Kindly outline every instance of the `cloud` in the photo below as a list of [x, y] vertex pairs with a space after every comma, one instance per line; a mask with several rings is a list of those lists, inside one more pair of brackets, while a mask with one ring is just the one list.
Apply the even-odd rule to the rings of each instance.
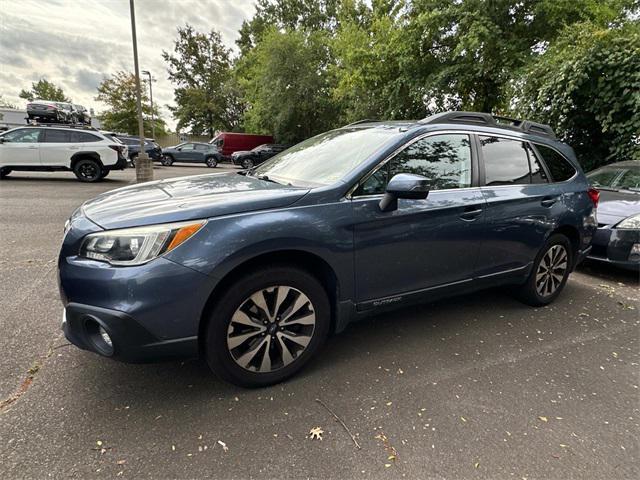
[[[3, 0], [0, 15], [0, 93], [8, 100], [20, 106], [25, 102], [17, 96], [20, 90], [43, 78], [58, 84], [73, 101], [100, 110], [105, 107], [95, 100], [97, 86], [102, 80], [119, 70], [133, 71], [133, 62], [129, 10], [129, 2], [125, 0], [58, 0], [43, 2], [39, 0]], [[189, 23], [198, 31], [218, 30], [227, 46], [235, 50], [235, 44], [242, 21], [252, 16], [255, 8], [253, 0], [136, 0], [136, 17], [140, 68], [151, 71], [156, 81], [153, 86], [154, 102], [161, 107], [161, 113], [172, 127], [175, 123], [165, 105], [173, 103], [173, 87], [167, 77], [166, 66], [161, 56], [162, 50], [172, 51], [177, 28]]]

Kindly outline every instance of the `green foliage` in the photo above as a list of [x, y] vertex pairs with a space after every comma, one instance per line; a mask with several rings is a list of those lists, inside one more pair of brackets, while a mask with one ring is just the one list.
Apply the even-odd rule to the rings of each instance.
[[[95, 99], [106, 104], [109, 108], [98, 116], [104, 129], [119, 132], [123, 132], [137, 136], [139, 132], [138, 127], [135, 75], [128, 72], [120, 71], [102, 81], [98, 88], [98, 94]], [[151, 136], [151, 112], [150, 100], [142, 83], [142, 99], [143, 120], [145, 136]], [[154, 105], [154, 127], [156, 136], [166, 135], [166, 125], [159, 115], [156, 107]]]
[[590, 169], [605, 163], [633, 159], [640, 160], [640, 24], [630, 23], [617, 28], [602, 28], [587, 22], [569, 26], [555, 44], [549, 48], [516, 84], [521, 93], [515, 104], [518, 113], [553, 125], [557, 133], [574, 148], [584, 167]]
[[183, 28], [178, 28], [178, 39], [176, 40], [173, 55], [163, 50], [163, 57], [168, 65], [169, 78], [176, 86], [174, 90], [176, 107], [169, 107], [178, 121], [177, 130], [188, 129], [195, 135], [207, 134], [212, 137], [217, 129], [230, 130], [237, 127], [244, 109], [242, 100], [238, 95], [238, 88], [231, 74], [230, 52], [223, 44], [219, 33], [213, 30], [207, 34], [197, 32], [188, 25]]
[[260, 43], [243, 58], [238, 67], [238, 74], [249, 108], [246, 113], [244, 126], [247, 131], [272, 133], [282, 143], [294, 143], [331, 128], [336, 117], [331, 95], [333, 83], [328, 70], [331, 59], [326, 34], [319, 32], [307, 34], [291, 31], [281, 32], [272, 28], [269, 32], [264, 32]]
[[32, 84], [31, 90], [22, 89], [18, 96], [28, 101], [32, 101], [36, 99], [47, 100], [61, 102], [71, 102], [71, 99], [66, 96], [61, 88], [50, 82], [44, 78], [42, 78], [37, 82]]

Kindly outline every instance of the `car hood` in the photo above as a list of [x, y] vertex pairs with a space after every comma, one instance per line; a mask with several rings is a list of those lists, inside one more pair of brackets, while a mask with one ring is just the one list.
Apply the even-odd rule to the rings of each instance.
[[146, 183], [117, 189], [103, 194], [84, 203], [82, 207], [83, 214], [96, 224], [107, 229], [121, 228], [212, 217], [250, 211], [284, 207], [292, 204], [304, 196], [309, 190], [290, 186], [286, 186], [238, 174], [237, 172], [228, 172], [184, 177]]
[[640, 213], [640, 193], [617, 191], [600, 190], [600, 199], [598, 205], [597, 214], [599, 224], [606, 225], [613, 225], [619, 222], [629, 216]]

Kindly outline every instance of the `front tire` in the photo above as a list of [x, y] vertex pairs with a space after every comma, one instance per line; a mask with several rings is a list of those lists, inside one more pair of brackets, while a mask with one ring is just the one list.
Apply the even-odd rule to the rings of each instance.
[[253, 160], [251, 159], [246, 159], [242, 161], [242, 167], [247, 170], [253, 168], [254, 164]]
[[217, 167], [218, 162], [216, 158], [217, 157], [209, 157], [206, 159], [206, 163], [209, 168], [213, 168]]
[[278, 383], [294, 375], [315, 355], [325, 342], [330, 328], [330, 306], [327, 294], [320, 282], [311, 274], [298, 268], [274, 265], [253, 272], [239, 279], [220, 296], [210, 314], [206, 334], [206, 359], [213, 372], [226, 381], [242, 387], [262, 387]]
[[520, 287], [516, 293], [518, 297], [523, 303], [533, 306], [542, 306], [550, 304], [558, 297], [564, 287], [573, 268], [573, 251], [572, 246], [568, 238], [561, 234], [553, 234], [546, 242], [535, 259], [531, 273], [525, 284]]
[[73, 169], [74, 173], [79, 181], [86, 183], [93, 183], [99, 181], [103, 178], [102, 169], [98, 162], [92, 159], [80, 159], [75, 165]]
[[161, 164], [164, 166], [171, 166], [173, 163], [173, 159], [171, 156], [167, 155], [163, 155], [161, 160]]

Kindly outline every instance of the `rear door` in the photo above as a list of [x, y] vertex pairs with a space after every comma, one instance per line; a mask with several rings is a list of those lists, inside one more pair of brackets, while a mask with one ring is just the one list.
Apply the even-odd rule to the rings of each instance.
[[485, 135], [479, 135], [477, 139], [480, 155], [482, 193], [487, 203], [487, 224], [476, 269], [476, 277], [488, 277], [501, 274], [510, 275], [519, 275], [525, 272], [536, 256], [549, 232], [554, 228], [554, 217], [561, 208], [559, 200], [560, 190], [549, 181], [549, 174], [539, 162], [528, 142], [513, 138]]
[[[352, 196], [355, 227], [355, 268], [357, 299], [363, 309], [375, 305], [378, 299], [471, 280], [473, 273], [483, 227], [485, 202], [479, 188], [475, 186], [471, 136], [463, 133], [428, 135], [413, 142], [364, 180]], [[396, 211], [382, 212], [379, 206], [388, 180], [398, 173], [410, 173], [423, 175], [431, 180], [430, 191], [427, 199], [421, 200], [399, 199]]]
[[40, 162], [39, 143], [43, 130], [42, 128], [22, 128], [5, 133], [2, 137], [4, 140], [0, 145], [0, 165], [5, 166], [39, 166]]
[[72, 132], [68, 130], [61, 130], [53, 128], [48, 128], [44, 130], [40, 153], [40, 163], [44, 166], [69, 166], [71, 156], [80, 150], [79, 144], [72, 142], [71, 136]]
[[209, 150], [209, 146], [204, 144], [195, 144], [194, 153], [194, 161], [197, 162], [204, 163], [206, 154]]

